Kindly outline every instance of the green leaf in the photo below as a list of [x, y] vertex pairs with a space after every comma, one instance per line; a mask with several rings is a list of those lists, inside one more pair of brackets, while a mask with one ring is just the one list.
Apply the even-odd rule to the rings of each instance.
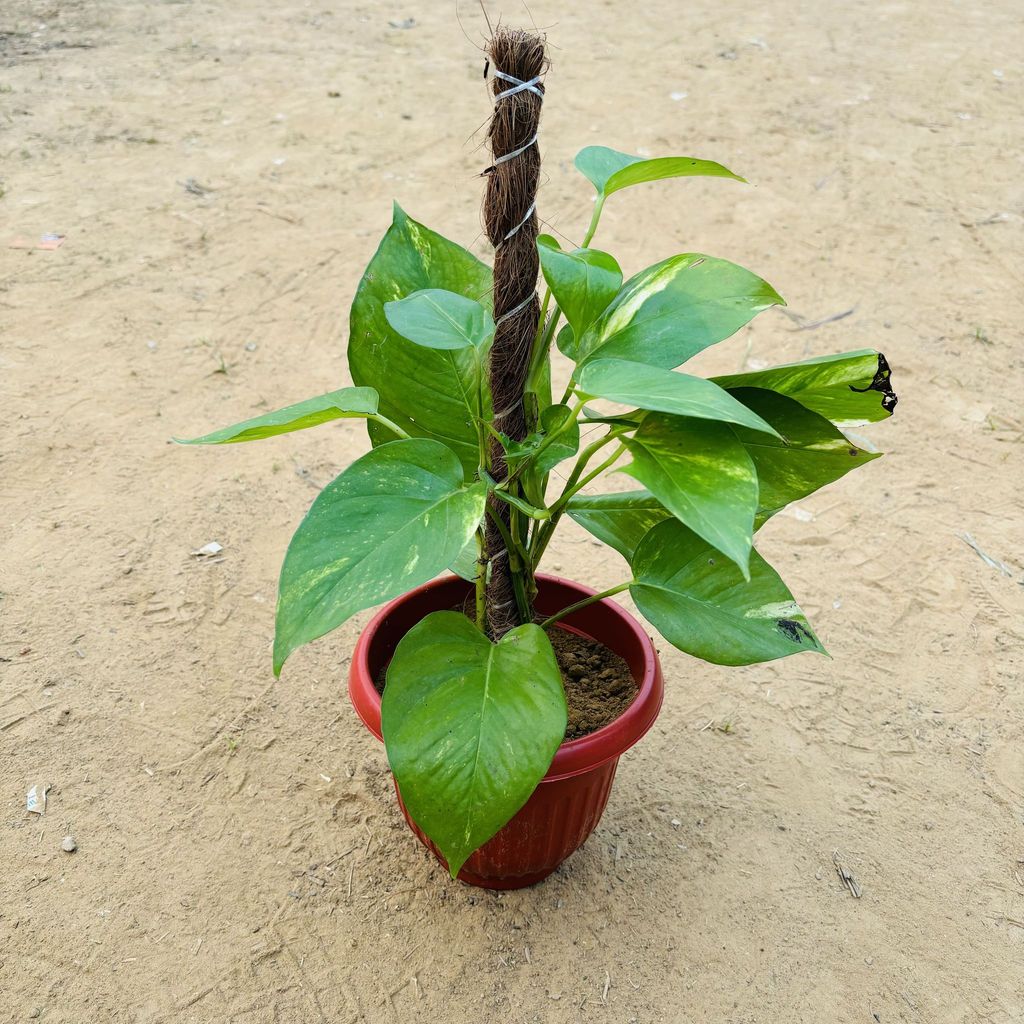
[[462, 614], [442, 610], [426, 617], [401, 638], [389, 667], [381, 711], [383, 736], [390, 764], [409, 815], [443, 853], [453, 879], [469, 856], [504, 826], [526, 802], [547, 770], [565, 734], [567, 714], [560, 673], [547, 635], [532, 623], [514, 628], [494, 645]]
[[469, 541], [456, 558], [448, 567], [451, 572], [468, 581], [472, 582], [476, 580], [479, 573], [479, 547], [475, 537]]
[[378, 412], [378, 395], [372, 387], [351, 387], [331, 392], [242, 422], [193, 439], [175, 439], [177, 443], [187, 445], [240, 443], [304, 429], [339, 418], [367, 417]]
[[727, 178], [746, 183], [744, 179], [716, 162], [684, 157], [665, 157], [648, 159], [629, 155], [606, 147], [590, 146], [580, 151], [575, 158], [575, 166], [595, 187], [599, 196], [604, 197], [624, 188], [640, 183], [672, 178], [695, 176], [706, 176]]
[[444, 350], [455, 350], [465, 348], [479, 348], [489, 343], [494, 336], [495, 324], [489, 312], [478, 301], [444, 289], [435, 288], [416, 291], [402, 299], [385, 303], [384, 310], [388, 322], [395, 332], [418, 345], [429, 348]]
[[[456, 453], [468, 474], [474, 472], [479, 462], [478, 441], [476, 424], [479, 385], [477, 353], [471, 349], [447, 350], [426, 349], [407, 340], [390, 328], [383, 305], [422, 289], [441, 288], [477, 300], [484, 300], [492, 287], [490, 269], [465, 250], [408, 217], [396, 204], [392, 223], [358, 286], [350, 316], [349, 365], [355, 383], [374, 387], [380, 393], [380, 411], [414, 437], [429, 437], [442, 441]], [[373, 444], [388, 442], [394, 436], [382, 426], [372, 423], [368, 426]]]
[[752, 542], [753, 522], [758, 503], [758, 483], [753, 463], [743, 446], [727, 425], [710, 421], [656, 414], [647, 415], [634, 436], [622, 439], [634, 461], [621, 470], [639, 481], [679, 519], [738, 565], [746, 577]]
[[543, 275], [567, 321], [577, 336], [581, 336], [604, 310], [616, 295], [622, 283], [622, 273], [617, 261], [610, 255], [597, 249], [576, 249], [570, 252], [561, 250], [556, 240], [552, 236], [540, 235], [537, 241]]
[[770, 515], [881, 455], [865, 451], [853, 444], [826, 418], [807, 409], [795, 400], [771, 391], [752, 388], [738, 388], [729, 392], [773, 426], [779, 435], [773, 438], [741, 428], [734, 430], [755, 464], [759, 485], [759, 512]]
[[898, 400], [891, 387], [891, 371], [883, 355], [873, 350], [861, 350], [772, 367], [764, 370], [713, 378], [714, 382], [727, 389], [746, 387], [766, 389], [787, 395], [806, 407], [835, 423], [854, 425], [881, 420], [891, 416]]
[[576, 343], [576, 336], [570, 324], [564, 324], [558, 332], [556, 336], [556, 345], [560, 352], [568, 358], [575, 362], [578, 361], [578, 349]]
[[592, 495], [581, 494], [573, 497], [565, 508], [569, 516], [599, 540], [618, 551], [630, 563], [636, 547], [653, 527], [667, 518], [673, 518], [671, 513], [647, 489], [627, 492]]
[[776, 433], [773, 427], [744, 404], [709, 380], [631, 361], [601, 358], [587, 362], [580, 373], [578, 391], [590, 396], [636, 406], [643, 409], [696, 418], [728, 422], [771, 434]]
[[529, 435], [521, 443], [504, 439], [508, 467], [514, 471], [525, 459], [537, 456], [535, 466], [541, 474], [547, 473], [560, 463], [576, 454], [579, 448], [579, 425], [571, 409], [564, 405], [551, 405], [544, 409], [540, 417], [539, 430]]
[[703, 660], [722, 665], [744, 665], [772, 660], [803, 651], [825, 652], [791, 593], [774, 570], [755, 550], [751, 555], [749, 581], [745, 581], [736, 567], [679, 522], [668, 519], [651, 530], [637, 548], [633, 560], [635, 582], [629, 589], [639, 610], [673, 646]]
[[613, 302], [575, 346], [578, 363], [590, 358], [619, 358], [672, 369], [708, 347], [726, 339], [750, 321], [758, 313], [774, 305], [784, 305], [784, 301], [769, 284], [747, 270], [725, 260], [693, 253], [674, 256], [642, 271], [626, 282]]
[[[777, 511], [882, 454], [866, 452], [851, 443], [829, 421], [803, 407], [793, 399], [760, 389], [735, 389], [732, 394], [764, 419], [782, 436], [778, 439], [767, 438], [761, 433], [733, 426], [734, 431], [753, 461], [758, 479], [758, 506], [754, 521], [755, 532]], [[672, 514], [647, 489], [628, 492], [597, 495], [579, 494], [571, 499], [566, 510], [573, 519], [601, 541], [614, 548], [630, 562], [634, 550], [649, 530]]]
[[291, 541], [281, 570], [274, 648], [274, 670], [277, 675], [292, 650], [333, 630], [357, 611], [379, 604], [431, 579], [454, 561], [473, 536], [484, 514], [486, 489], [484, 483], [465, 484], [463, 470], [453, 452], [437, 441], [425, 439], [406, 439], [382, 445], [353, 463], [319, 494]]

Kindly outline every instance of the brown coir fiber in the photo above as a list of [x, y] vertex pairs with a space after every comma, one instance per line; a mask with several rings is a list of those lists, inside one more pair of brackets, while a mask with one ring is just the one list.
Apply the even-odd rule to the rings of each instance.
[[[536, 292], [539, 264], [536, 242], [539, 222], [535, 212], [529, 212], [536, 199], [541, 159], [536, 142], [514, 158], [500, 163], [498, 159], [523, 147], [537, 134], [543, 97], [528, 89], [496, 101], [488, 133], [494, 163], [484, 172], [488, 182], [482, 212], [487, 236], [494, 247], [493, 304], [497, 328], [490, 354], [489, 379], [494, 411], [493, 428], [516, 441], [528, 435], [523, 394], [540, 313]], [[489, 518], [486, 531], [486, 555], [490, 565], [486, 596], [488, 628], [495, 641], [522, 621], [515, 600], [507, 548], [497, 525]], [[547, 70], [544, 37], [523, 31], [499, 28], [491, 40], [487, 51], [493, 69], [527, 82]], [[491, 476], [500, 481], [508, 475], [501, 443], [490, 440]], [[490, 516], [498, 516], [508, 530], [511, 517], [508, 504], [492, 496], [489, 503]], [[494, 76], [492, 88], [495, 96], [511, 88], [511, 83]]]

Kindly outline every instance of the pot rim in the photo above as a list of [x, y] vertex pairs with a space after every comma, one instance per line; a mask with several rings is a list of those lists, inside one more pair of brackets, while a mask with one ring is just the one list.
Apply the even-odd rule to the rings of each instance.
[[[596, 731], [580, 738], [565, 741], [560, 745], [542, 782], [563, 779], [592, 770], [619, 756], [643, 737], [652, 726], [662, 706], [664, 690], [660, 665], [652, 640], [643, 627], [626, 609], [608, 597], [594, 605], [614, 614], [640, 649], [643, 657], [643, 670], [636, 697], [619, 717]], [[382, 741], [380, 716], [381, 698], [369, 669], [368, 659], [371, 643], [390, 615], [413, 597], [456, 582], [466, 583], [456, 576], [446, 574], [408, 592], [382, 606], [360, 634], [352, 655], [349, 676], [349, 695], [357, 714], [372, 734]], [[580, 598], [596, 595], [597, 591], [583, 584], [561, 577], [538, 573], [538, 581], [567, 588], [579, 594]], [[584, 628], [589, 607], [572, 614], [579, 624], [558, 623], [561, 627], [596, 638]]]

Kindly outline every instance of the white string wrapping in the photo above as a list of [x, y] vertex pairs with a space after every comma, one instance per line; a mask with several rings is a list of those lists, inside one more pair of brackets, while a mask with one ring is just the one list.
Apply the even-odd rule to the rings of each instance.
[[[495, 95], [495, 103], [524, 91], [531, 91], [543, 100], [543, 92], [539, 87], [542, 77], [538, 75], [529, 80], [523, 80], [495, 69], [493, 73], [495, 78], [510, 83], [512, 87]], [[494, 160], [494, 168], [521, 155], [537, 142], [539, 135], [539, 129], [530, 140], [522, 146]], [[535, 212], [537, 202], [534, 201], [522, 219], [504, 235], [503, 241], [507, 241], [521, 229]], [[522, 309], [522, 304], [499, 319], [497, 324]]]
[[543, 91], [538, 87], [541, 81], [541, 76], [536, 76], [528, 82], [495, 69], [494, 77], [512, 84], [512, 88], [503, 91], [495, 96], [495, 103], [524, 91], [531, 91], [543, 100]]
[[536, 201], [534, 201], [518, 224], [516, 225], [504, 236], [503, 241], [506, 241], [519, 231], [529, 219], [535, 211], [536, 207]]
[[528, 306], [536, 296], [532, 294], [525, 299], [512, 309], [498, 317], [495, 322], [496, 327], [505, 321], [518, 313]]
[[536, 143], [539, 136], [539, 130], [529, 141], [522, 146], [500, 157], [495, 159], [493, 166], [497, 166], [519, 156]]

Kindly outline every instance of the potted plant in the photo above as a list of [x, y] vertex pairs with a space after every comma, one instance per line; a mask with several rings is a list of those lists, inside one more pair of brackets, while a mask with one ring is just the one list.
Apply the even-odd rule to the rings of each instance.
[[[675, 648], [715, 664], [746, 665], [824, 648], [787, 587], [754, 547], [754, 534], [775, 512], [878, 456], [848, 439], [844, 426], [888, 417], [896, 404], [884, 356], [874, 351], [851, 352], [707, 380], [677, 368], [783, 300], [764, 279], [724, 259], [684, 252], [624, 278], [615, 257], [591, 246], [606, 200], [622, 189], [661, 179], [703, 175], [743, 182], [719, 163], [680, 157], [645, 159], [590, 145], [574, 161], [596, 192], [592, 218], [578, 248], [538, 233], [535, 199], [539, 170], [537, 135], [546, 60], [541, 37], [502, 29], [490, 41], [495, 101], [484, 217], [495, 252], [493, 269], [395, 206], [393, 220], [358, 287], [351, 311], [349, 362], [355, 384], [185, 443], [220, 444], [251, 441], [351, 416], [366, 420], [372, 448], [321, 491], [290, 542], [281, 572], [273, 662], [277, 674], [294, 649], [333, 630], [357, 612], [389, 601], [364, 630], [352, 658], [349, 691], [359, 716], [384, 743], [404, 813], [413, 829], [458, 878], [494, 888], [520, 887], [545, 877], [589, 836], [605, 807], [619, 756], [652, 725], [662, 702], [662, 672], [647, 632], [611, 597], [628, 590], [640, 612]], [[539, 572], [555, 530], [567, 515], [623, 556], [630, 567], [622, 583], [602, 592]], [[625, 472], [639, 488], [596, 494], [585, 488], [607, 472]], [[552, 390], [552, 344], [572, 363], [557, 401]]]

